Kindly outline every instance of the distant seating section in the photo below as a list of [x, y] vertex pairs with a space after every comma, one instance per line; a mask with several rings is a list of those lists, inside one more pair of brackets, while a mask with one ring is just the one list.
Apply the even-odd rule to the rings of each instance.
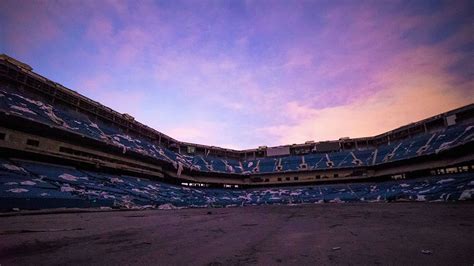
[[4, 159], [0, 159], [0, 210], [57, 208], [62, 207], [105, 207], [130, 209], [149, 208], [212, 207], [220, 207], [252, 205], [309, 203], [340, 202], [414, 201], [445, 201], [472, 200], [474, 192], [474, 176], [470, 173], [455, 174], [398, 181], [389, 181], [378, 183], [363, 183], [324, 185], [315, 185], [300, 187], [288, 187], [233, 190], [212, 188], [200, 189], [172, 185], [131, 176], [107, 174], [82, 170], [63, 166]]
[[177, 167], [180, 163], [186, 168], [204, 172], [230, 173], [241, 174], [295, 171], [336, 168], [349, 168], [359, 166], [367, 166], [400, 160], [410, 159], [417, 156], [436, 153], [473, 140], [474, 136], [474, 125], [458, 125], [449, 127], [436, 133], [418, 135], [401, 141], [396, 141], [373, 149], [333, 152], [329, 153], [315, 153], [304, 155], [257, 159], [240, 161], [199, 155], [193, 156], [183, 155], [172, 151], [164, 147], [156, 145], [142, 138], [128, 135], [118, 128], [98, 121], [92, 121], [85, 115], [65, 108], [57, 107], [32, 99], [11, 91], [7, 88], [2, 88], [0, 92], [0, 111], [13, 115], [22, 117], [101, 141], [120, 148], [125, 153], [130, 151], [171, 163]]

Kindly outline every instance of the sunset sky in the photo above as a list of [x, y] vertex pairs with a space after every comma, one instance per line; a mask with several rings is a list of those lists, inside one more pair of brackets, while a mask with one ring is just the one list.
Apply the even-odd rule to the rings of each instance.
[[1, 0], [0, 5], [0, 51], [31, 65], [35, 72], [89, 97], [120, 112], [131, 114], [139, 121], [179, 140], [238, 149], [296, 143], [375, 135], [418, 120], [474, 102], [474, 1], [468, 1], [252, 1], [66, 1]]

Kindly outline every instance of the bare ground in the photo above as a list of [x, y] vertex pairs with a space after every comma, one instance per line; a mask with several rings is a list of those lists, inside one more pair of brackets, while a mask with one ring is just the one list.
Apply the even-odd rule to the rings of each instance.
[[302, 265], [328, 265], [332, 264], [359, 265], [474, 265], [474, 203], [393, 203], [355, 204], [327, 204], [292, 206], [264, 206], [235, 208], [99, 212], [65, 213], [5, 216], [0, 217], [0, 265], [49, 264], [81, 264], [114, 265], [118, 264], [175, 265], [243, 265], [248, 264], [271, 265], [281, 264]]

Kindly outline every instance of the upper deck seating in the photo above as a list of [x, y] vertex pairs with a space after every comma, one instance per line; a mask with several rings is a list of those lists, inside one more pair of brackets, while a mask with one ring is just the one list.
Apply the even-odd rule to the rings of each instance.
[[133, 136], [125, 132], [119, 127], [98, 120], [93, 122], [85, 115], [61, 106], [53, 106], [39, 100], [35, 100], [5, 89], [0, 89], [0, 110], [15, 116], [21, 116], [54, 127], [79, 134], [121, 148], [123, 153], [134, 152], [173, 164], [177, 169], [181, 163], [184, 167], [206, 172], [233, 173], [241, 174], [282, 172], [289, 171], [301, 171], [318, 169], [345, 168], [359, 166], [367, 166], [412, 158], [416, 156], [437, 153], [463, 143], [474, 140], [474, 125], [457, 125], [448, 127], [438, 132], [427, 134], [420, 134], [413, 137], [381, 145], [374, 149], [332, 152], [328, 153], [312, 153], [304, 155], [293, 155], [271, 158], [263, 158], [241, 161], [219, 158], [210, 156], [204, 157], [200, 155], [190, 156], [177, 153], [141, 137]]

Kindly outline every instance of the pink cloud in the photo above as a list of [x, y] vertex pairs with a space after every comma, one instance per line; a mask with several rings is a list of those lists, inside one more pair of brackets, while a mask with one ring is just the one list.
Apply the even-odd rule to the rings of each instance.
[[20, 5], [13, 1], [5, 1], [0, 4], [0, 13], [8, 23], [8, 27], [4, 27], [6, 42], [14, 49], [15, 53], [24, 56], [26, 55], [34, 49], [45, 43], [52, 43], [62, 32], [61, 28], [51, 16], [54, 11], [50, 11], [50, 3], [43, 1], [34, 1], [28, 2], [28, 5]]
[[[413, 122], [474, 102], [474, 95], [468, 92], [473, 88], [473, 81], [465, 83], [459, 82], [458, 77], [444, 70], [453, 63], [458, 61], [461, 54], [451, 53], [445, 50], [443, 42], [438, 46], [422, 47], [404, 52], [399, 54], [381, 71], [373, 73], [371, 82], [380, 89], [344, 105], [324, 108], [315, 108], [303, 102], [293, 101], [286, 104], [282, 119], [284, 123], [255, 130], [259, 133], [275, 137], [276, 141], [268, 144], [272, 145], [290, 143], [299, 143], [309, 140], [332, 140], [342, 137], [362, 137], [376, 135], [409, 123]], [[445, 56], [437, 56], [441, 53]]]
[[108, 19], [104, 17], [93, 17], [88, 24], [87, 31], [86, 29], [85, 36], [86, 38], [92, 41], [100, 44], [102, 43], [108, 45], [110, 45], [113, 37], [113, 27], [112, 22]]
[[100, 73], [88, 77], [77, 82], [77, 87], [81, 88], [83, 94], [117, 111], [134, 115], [140, 115], [143, 111], [143, 103], [146, 98], [145, 92], [131, 88], [118, 88], [113, 85], [113, 77], [106, 73]]
[[289, 103], [286, 109], [287, 115], [293, 122], [257, 129], [257, 133], [266, 135], [276, 139], [267, 145], [276, 145], [292, 143], [300, 143], [310, 140], [320, 141], [337, 139], [341, 137], [364, 137], [379, 134], [398, 127], [472, 102], [474, 98], [463, 95], [454, 95], [436, 86], [439, 80], [425, 80], [418, 78], [414, 78], [404, 87], [391, 88], [376, 94], [369, 98], [352, 103], [348, 105], [318, 109], [302, 106], [297, 103]]
[[[255, 141], [245, 140], [246, 145], [238, 143], [242, 137], [240, 128], [247, 127], [258, 137], [268, 133], [267, 144], [278, 144], [298, 142], [310, 139], [333, 139], [343, 135], [355, 136], [378, 133], [466, 102], [473, 99], [463, 95], [473, 87], [473, 82], [447, 70], [466, 58], [466, 52], [457, 52], [456, 48], [470, 43], [472, 38], [472, 25], [464, 25], [450, 38], [434, 44], [429, 42], [429, 35], [471, 6], [455, 2], [432, 12], [410, 13], [403, 9], [382, 13], [385, 4], [366, 3], [328, 4], [297, 2], [244, 2], [238, 11], [223, 5], [206, 2], [186, 3], [185, 7], [165, 7], [153, 1], [141, 1], [139, 5], [124, 1], [106, 0], [98, 4], [94, 1], [70, 2], [52, 5], [48, 2], [36, 1], [26, 7], [16, 8], [13, 2], [0, 4], [8, 13], [6, 30], [7, 44], [32, 56], [39, 54], [35, 47], [51, 47], [50, 43], [62, 44], [61, 49], [43, 53], [51, 57], [47, 63], [58, 61], [72, 61], [75, 76], [72, 82], [88, 96], [123, 112], [129, 112], [160, 130], [165, 130], [188, 141], [220, 144], [234, 142], [233, 146], [252, 145]], [[156, 95], [156, 102], [166, 98], [177, 113], [199, 113], [201, 108], [213, 117], [194, 117], [164, 125], [148, 114], [173, 115], [169, 109], [164, 112], [155, 104], [150, 94]], [[234, 118], [233, 123], [221, 123], [223, 115]], [[423, 106], [405, 98], [426, 99]], [[416, 39], [403, 36], [407, 33], [416, 32]], [[61, 73], [62, 69], [54, 68], [50, 72]], [[379, 114], [390, 119], [380, 119]]]

